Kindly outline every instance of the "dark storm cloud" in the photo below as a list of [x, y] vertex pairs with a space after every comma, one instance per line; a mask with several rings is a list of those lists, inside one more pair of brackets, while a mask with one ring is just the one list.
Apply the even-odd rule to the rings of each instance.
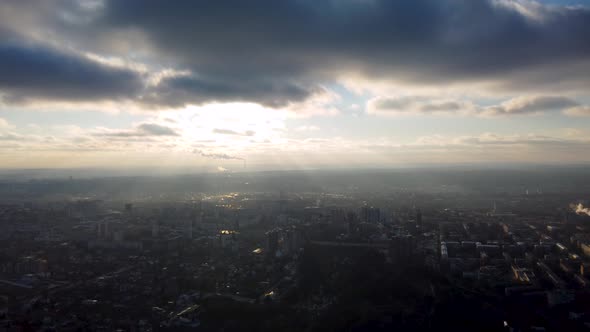
[[238, 79], [202, 78], [191, 76], [180, 75], [175, 77], [169, 77], [160, 81], [158, 85], [150, 88], [141, 99], [142, 103], [149, 104], [176, 106], [184, 106], [188, 104], [198, 104], [215, 101], [236, 101], [257, 102], [272, 107], [284, 106], [288, 102], [303, 101], [311, 95], [316, 93], [320, 93], [324, 90], [319, 87], [307, 87], [279, 80], [269, 81], [255, 77]]
[[[267, 78], [326, 79], [341, 70], [359, 71], [371, 77], [388, 78], [425, 83], [470, 80], [485, 80], [518, 74], [522, 80], [521, 85], [534, 84], [526, 79], [527, 71], [544, 70], [543, 66], [557, 67], [589, 61], [590, 55], [590, 11], [586, 8], [547, 7], [533, 2], [470, 0], [421, 0], [417, 1], [359, 0], [327, 1], [308, 0], [210, 1], [175, 1], [174, 5], [156, 0], [109, 1], [101, 21], [104, 27], [139, 28], [160, 52], [197, 72], [231, 81], [254, 75], [263, 80]], [[571, 78], [553, 76], [553, 81]]]
[[140, 91], [143, 85], [141, 75], [134, 71], [105, 65], [82, 56], [46, 47], [22, 45], [12, 43], [0, 44], [0, 92], [4, 93], [7, 100], [19, 102], [38, 99], [59, 100], [106, 100], [130, 98]]
[[[323, 86], [351, 73], [370, 79], [392, 80], [404, 83], [435, 85], [461, 82], [486, 82], [503, 91], [533, 90], [540, 86], [547, 90], [555, 87], [580, 89], [590, 83], [590, 9], [582, 7], [545, 6], [531, 1], [503, 0], [417, 0], [413, 1], [361, 0], [324, 1], [312, 0], [264, 0], [172, 1], [150, 0], [58, 1], [48, 2], [31, 0], [19, 7], [17, 1], [9, 1], [15, 14], [26, 12], [29, 26], [37, 18], [41, 27], [36, 30], [10, 19], [10, 29], [28, 32], [46, 29], [79, 50], [126, 58], [136, 48], [150, 69], [171, 67], [189, 73], [185, 75], [169, 76], [141, 91], [138, 75], [128, 70], [112, 68], [50, 49], [34, 49], [5, 45], [1, 39], [0, 67], [2, 76], [0, 90], [7, 91], [16, 97], [33, 96], [79, 100], [128, 97], [146, 105], [178, 106], [216, 101], [252, 101], [275, 107], [301, 101], [323, 92]], [[445, 110], [461, 105], [431, 105]], [[34, 7], [41, 7], [39, 18], [32, 15]], [[38, 74], [44, 70], [51, 75]], [[5, 57], [12, 65], [5, 65]]]

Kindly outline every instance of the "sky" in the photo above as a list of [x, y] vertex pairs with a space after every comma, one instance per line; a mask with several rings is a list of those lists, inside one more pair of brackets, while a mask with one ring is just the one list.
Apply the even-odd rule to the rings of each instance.
[[265, 169], [400, 167], [416, 165], [587, 164], [590, 157], [590, 0], [423, 0], [401, 1], [379, 0], [218, 0], [214, 1], [108, 0], [5, 0], [0, 3], [0, 169], [66, 168], [116, 168], [190, 169], [226, 172]]

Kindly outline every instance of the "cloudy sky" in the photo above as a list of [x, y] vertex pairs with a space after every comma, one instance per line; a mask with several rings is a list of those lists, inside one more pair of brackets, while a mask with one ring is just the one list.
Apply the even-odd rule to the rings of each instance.
[[221, 0], [209, 1], [175, 0], [2, 0], [0, 10], [0, 168], [140, 167], [214, 169], [288, 169], [326, 167], [391, 167], [421, 164], [501, 164], [524, 163], [561, 164], [590, 162], [590, 0], [423, 0], [401, 1], [379, 0]]

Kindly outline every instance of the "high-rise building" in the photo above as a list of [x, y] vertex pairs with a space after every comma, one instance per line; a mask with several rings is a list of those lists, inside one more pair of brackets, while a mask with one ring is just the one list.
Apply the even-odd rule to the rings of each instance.
[[184, 229], [184, 237], [187, 239], [192, 239], [193, 237], [193, 218], [189, 218], [191, 217], [187, 218], [186, 218], [184, 222], [185, 222]]
[[285, 255], [291, 255], [297, 253], [304, 245], [304, 235], [302, 230], [297, 228], [290, 228], [282, 231], [281, 233], [282, 241], [279, 241], [281, 246], [281, 252]]
[[408, 261], [412, 259], [415, 252], [416, 242], [415, 238], [410, 235], [399, 235], [401, 236], [396, 236], [391, 239], [390, 254], [392, 261], [397, 262], [404, 262]]
[[355, 212], [351, 211], [347, 213], [346, 220], [346, 221], [348, 225], [348, 231], [349, 235], [355, 234], [358, 230], [358, 227], [359, 221]]
[[416, 224], [418, 227], [422, 227], [422, 214], [420, 209], [417, 209], [416, 212]]
[[111, 238], [111, 231], [109, 223], [109, 220], [103, 220], [98, 223], [97, 228], [98, 237], [101, 239], [107, 239]]
[[378, 208], [371, 207], [367, 206], [363, 206], [361, 209], [361, 221], [363, 222], [372, 223], [376, 223], [380, 222], [380, 209]]
[[279, 234], [278, 230], [272, 230], [266, 233], [267, 240], [266, 247], [265, 253], [266, 252], [268, 256], [275, 256], [276, 253], [279, 248]]
[[191, 218], [193, 222], [193, 228], [198, 229], [200, 228], [203, 222], [203, 213], [201, 208], [200, 207], [197, 211], [193, 211]]
[[344, 224], [346, 219], [345, 211], [341, 209], [332, 209], [330, 213], [331, 221], [332, 223], [337, 224]]
[[152, 221], [152, 229], [151, 234], [152, 232], [152, 237], [155, 238], [159, 237], [159, 220], [156, 218], [155, 217]]
[[229, 249], [233, 251], [237, 251], [239, 249], [238, 240], [238, 234], [236, 231], [228, 230], [221, 230], [219, 233], [219, 239], [221, 248], [225, 249]]

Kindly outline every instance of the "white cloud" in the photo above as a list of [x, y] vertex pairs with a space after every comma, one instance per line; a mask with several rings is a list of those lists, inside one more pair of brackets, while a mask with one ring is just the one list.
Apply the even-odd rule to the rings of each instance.
[[305, 132], [308, 131], [318, 131], [321, 129], [317, 126], [309, 125], [303, 125], [305, 126], [300, 126], [296, 128], [295, 127], [295, 131]]
[[425, 114], [447, 114], [466, 115], [476, 111], [476, 106], [469, 102], [459, 100], [431, 98], [420, 96], [403, 96], [401, 97], [377, 97], [370, 99], [367, 103], [366, 112], [371, 115], [384, 116], [414, 115]]
[[551, 112], [561, 112], [566, 115], [573, 116], [590, 115], [590, 108], [583, 106], [573, 99], [565, 96], [521, 96], [508, 99], [496, 105], [486, 106], [479, 105], [468, 100], [456, 98], [443, 98], [432, 96], [402, 96], [400, 97], [376, 97], [368, 100], [366, 110], [368, 114], [380, 116], [423, 115], [454, 115], [467, 116], [465, 115], [488, 117], [522, 115], [533, 115]]
[[324, 117], [330, 117], [338, 115], [342, 112], [333, 104], [341, 99], [340, 95], [330, 90], [324, 88], [321, 93], [317, 93], [303, 102], [293, 103], [284, 108], [290, 118], [308, 118], [317, 116]]
[[483, 108], [480, 113], [485, 116], [507, 115], [538, 114], [544, 112], [557, 111], [561, 111], [567, 108], [579, 104], [571, 98], [560, 96], [523, 96], [510, 99], [498, 105]]
[[590, 106], [577, 106], [575, 107], [569, 108], [564, 111], [565, 114], [570, 116], [579, 117], [586, 117], [590, 116]]
[[136, 126], [132, 129], [122, 130], [114, 130], [106, 128], [101, 128], [97, 131], [91, 134], [94, 136], [100, 137], [117, 138], [127, 138], [150, 137], [175, 137], [181, 135], [174, 128], [156, 123], [146, 122], [147, 123], [142, 123]]

